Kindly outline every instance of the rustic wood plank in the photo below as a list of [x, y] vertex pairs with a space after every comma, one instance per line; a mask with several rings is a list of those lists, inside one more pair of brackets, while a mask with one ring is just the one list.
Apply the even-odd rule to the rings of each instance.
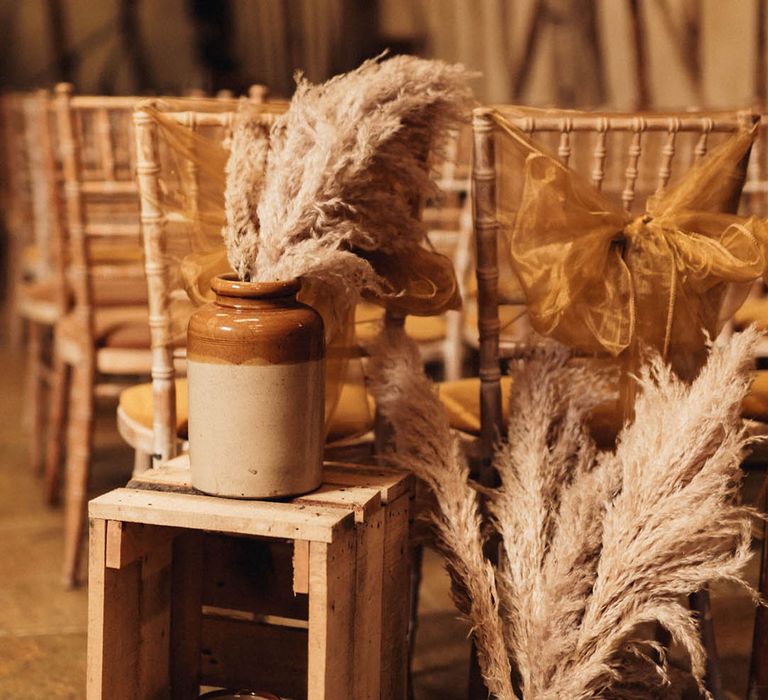
[[199, 696], [200, 676], [200, 661], [202, 613], [202, 582], [203, 576], [202, 533], [191, 531], [174, 538], [173, 545], [170, 649], [171, 697], [175, 700], [193, 700]]
[[106, 522], [102, 520], [89, 520], [89, 584], [88, 607], [87, 662], [87, 692], [89, 700], [95, 700], [102, 697], [101, 691], [103, 683], [104, 658], [105, 574], [106, 544]]
[[90, 501], [90, 516], [110, 520], [117, 520], [236, 534], [332, 542], [336, 533], [351, 527], [353, 513], [340, 510], [275, 502], [226, 500], [221, 498], [129, 489], [117, 489]]
[[375, 513], [381, 509], [381, 499], [380, 492], [376, 489], [359, 486], [354, 488], [346, 485], [335, 485], [323, 484], [319, 489], [303, 496], [294, 499], [293, 503], [332, 508], [339, 508], [353, 510], [356, 523], [364, 523]]
[[381, 644], [389, 644], [389, 640], [382, 640], [382, 593], [385, 534], [385, 511], [381, 508], [363, 524], [356, 526], [356, 573], [354, 627], [354, 697], [363, 700], [379, 700], [381, 696]]
[[293, 590], [294, 594], [309, 594], [309, 543], [306, 541], [294, 541], [293, 569]]
[[108, 520], [107, 528], [106, 567], [119, 569], [132, 563], [141, 557], [150, 549], [159, 543], [159, 538], [163, 540], [171, 540], [182, 531], [177, 528], [160, 528], [139, 523], [127, 523], [120, 521]]
[[412, 487], [413, 475], [400, 470], [370, 466], [365, 466], [340, 462], [326, 462], [324, 466], [324, 484], [342, 484], [348, 486], [362, 486], [370, 488], [378, 488], [381, 494], [382, 503], [386, 504], [394, 501], [401, 496], [409, 492]]
[[215, 686], [253, 688], [270, 692], [289, 698], [307, 698], [307, 631], [303, 629], [206, 616], [203, 620], [202, 633], [203, 637], [201, 662], [203, 684]]
[[381, 649], [381, 697], [402, 700], [407, 697], [408, 653], [408, 633], [410, 614], [410, 598], [409, 594], [410, 574], [410, 554], [409, 537], [411, 502], [409, 496], [403, 496], [389, 506], [386, 512], [382, 601], [382, 639], [386, 640]]
[[138, 487], [142, 485], [149, 486], [159, 486], [163, 485], [181, 487], [190, 487], [190, 476], [188, 456], [185, 454], [170, 461], [134, 476], [128, 486], [134, 488]]
[[94, 520], [91, 529], [91, 540], [93, 555], [90, 561], [89, 584], [89, 623], [87, 700], [140, 700], [138, 679], [139, 675], [140, 622], [139, 617], [139, 583], [140, 567], [137, 563], [119, 570], [106, 568], [106, 523], [102, 520]]
[[[392, 469], [333, 461], [324, 462], [323, 481], [325, 486], [359, 487], [376, 489], [380, 492], [382, 503], [392, 502], [411, 489], [412, 476], [408, 472]], [[193, 493], [190, 483], [189, 461], [188, 454], [183, 454], [139, 475], [135, 476], [129, 484], [129, 488], [160, 488], [165, 487]], [[305, 499], [305, 495], [295, 500]]]
[[170, 663], [171, 585], [172, 538], [161, 534], [162, 528], [145, 528], [157, 530], [157, 539], [153, 544], [150, 537], [144, 538], [147, 548], [141, 556], [141, 574], [139, 584], [139, 608], [140, 614], [139, 641], [139, 659], [138, 698], [169, 698], [171, 688]]
[[354, 668], [355, 594], [356, 574], [355, 566], [356, 550], [355, 532], [342, 532], [332, 543], [310, 542], [308, 695], [308, 700], [345, 700], [354, 697]]

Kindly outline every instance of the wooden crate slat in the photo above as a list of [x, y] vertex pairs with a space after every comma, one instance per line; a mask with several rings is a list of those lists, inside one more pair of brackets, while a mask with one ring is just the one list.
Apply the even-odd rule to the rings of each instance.
[[[411, 489], [412, 476], [408, 473], [399, 470], [369, 466], [363, 466], [334, 461], [325, 463], [323, 473], [323, 485], [320, 490], [294, 499], [307, 501], [319, 493], [331, 494], [334, 486], [355, 487], [378, 490], [383, 504], [392, 502]], [[129, 488], [166, 488], [177, 491], [195, 493], [190, 484], [189, 454], [183, 454], [162, 465], [144, 472], [129, 483]], [[328, 502], [334, 502], [340, 506], [355, 502], [356, 496], [335, 496]]]
[[324, 507], [350, 509], [354, 511], [356, 522], [361, 523], [366, 522], [375, 513], [381, 509], [381, 496], [378, 489], [363, 487], [350, 488], [346, 485], [338, 485], [323, 483], [320, 488], [310, 493], [294, 499], [294, 503], [299, 503]]
[[333, 543], [310, 542], [309, 574], [310, 580], [309, 614], [312, 622], [309, 630], [308, 697], [326, 700], [349, 700], [349, 690], [354, 687], [355, 618], [357, 613], [365, 615], [365, 610], [355, 611], [356, 574], [356, 538], [354, 532], [341, 534]]
[[299, 508], [289, 503], [229, 500], [213, 497], [128, 489], [115, 490], [91, 501], [89, 505], [90, 517], [108, 520], [118, 520], [192, 529], [217, 531], [223, 533], [310, 540], [324, 542], [332, 542], [335, 533], [352, 525], [353, 514], [337, 510], [308, 506]]
[[331, 484], [342, 484], [348, 486], [363, 486], [371, 488], [378, 488], [381, 494], [382, 503], [387, 504], [392, 502], [410, 490], [413, 477], [409, 473], [399, 470], [369, 466], [363, 466], [337, 462], [327, 462], [324, 467], [324, 483]]

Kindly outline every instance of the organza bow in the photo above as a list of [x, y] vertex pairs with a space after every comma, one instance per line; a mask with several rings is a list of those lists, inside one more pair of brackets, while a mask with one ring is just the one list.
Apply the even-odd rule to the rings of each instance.
[[644, 347], [659, 351], [683, 379], [693, 379], [705, 360], [707, 336], [714, 337], [746, 296], [750, 284], [765, 272], [768, 230], [763, 220], [735, 216], [743, 183], [754, 130], [741, 129], [692, 167], [674, 187], [648, 200], [644, 214], [633, 218], [583, 178], [532, 143], [524, 134], [497, 112], [493, 117], [502, 130], [504, 162], [510, 182], [512, 164], [518, 163], [516, 191], [520, 193], [516, 206], [504, 201], [508, 193], [497, 183], [501, 229], [506, 238], [505, 251], [523, 292], [533, 328], [584, 353], [622, 357], [625, 377], [637, 368]]

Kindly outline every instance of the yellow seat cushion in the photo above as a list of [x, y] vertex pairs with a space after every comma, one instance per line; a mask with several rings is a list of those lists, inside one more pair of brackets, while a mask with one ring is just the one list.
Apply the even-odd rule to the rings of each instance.
[[[354, 385], [344, 385], [340, 398], [329, 429], [327, 441], [329, 442], [356, 435], [362, 435], [373, 428], [373, 401], [368, 395], [361, 395], [365, 388]], [[119, 401], [120, 408], [127, 417], [148, 429], [152, 430], [153, 416], [152, 383], [144, 383], [128, 388], [121, 393]], [[186, 440], [188, 427], [188, 384], [186, 378], [176, 379], [176, 428], [178, 436]]]
[[[480, 378], [465, 378], [438, 384], [438, 394], [447, 412], [451, 428], [475, 435], [480, 433]], [[617, 417], [618, 405], [615, 400], [609, 400], [594, 408], [590, 421], [590, 432], [599, 447], [610, 447], [615, 441], [619, 422]], [[508, 376], [502, 376], [501, 383], [503, 420], [506, 424], [509, 414], [509, 402], [512, 389], [512, 379]]]
[[[406, 333], [418, 343], [427, 343], [440, 341], [446, 337], [446, 322], [444, 316], [431, 316], [427, 317], [413, 316], [407, 316], [405, 323]], [[379, 330], [379, 325], [384, 316], [384, 309], [377, 305], [365, 302], [357, 305], [355, 312], [356, 335], [358, 342], [368, 342], [376, 336]]]
[[744, 399], [742, 403], [742, 413], [744, 417], [749, 419], [768, 423], [768, 370], [756, 371], [754, 380], [750, 391]]
[[34, 243], [24, 246], [21, 256], [23, 269], [27, 271], [36, 269], [41, 260], [41, 255], [39, 246]]
[[[122, 391], [119, 398], [119, 407], [130, 419], [151, 431], [153, 423], [153, 408], [152, 383], [144, 383], [127, 388]], [[178, 436], [186, 440], [188, 427], [188, 385], [186, 379], [177, 379], [175, 383], [176, 387], [176, 430]]]
[[[480, 378], [465, 378], [459, 380], [437, 383], [438, 395], [446, 410], [452, 428], [471, 434], [478, 434], [480, 430]], [[505, 422], [508, 415], [508, 408], [512, 381], [510, 377], [506, 376], [501, 378], [502, 404], [504, 418]]]
[[329, 443], [355, 436], [363, 435], [373, 429], [374, 425], [375, 405], [373, 399], [366, 391], [364, 385], [344, 384], [335, 410], [331, 418], [326, 440]]
[[733, 320], [734, 326], [738, 329], [742, 329], [753, 323], [762, 331], [768, 330], [768, 297], [751, 297], [746, 300], [733, 316]]

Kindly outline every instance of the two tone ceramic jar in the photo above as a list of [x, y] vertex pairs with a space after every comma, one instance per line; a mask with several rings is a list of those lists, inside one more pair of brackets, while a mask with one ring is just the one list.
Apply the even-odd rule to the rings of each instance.
[[189, 438], [192, 487], [208, 494], [239, 498], [277, 498], [309, 492], [320, 486], [324, 440], [324, 333], [321, 315], [296, 299], [300, 282], [259, 283], [238, 281], [234, 275], [221, 275], [212, 281], [215, 301], [199, 309], [191, 318], [188, 329]]

